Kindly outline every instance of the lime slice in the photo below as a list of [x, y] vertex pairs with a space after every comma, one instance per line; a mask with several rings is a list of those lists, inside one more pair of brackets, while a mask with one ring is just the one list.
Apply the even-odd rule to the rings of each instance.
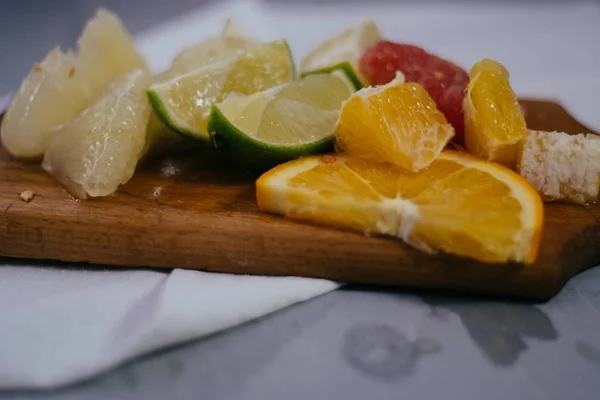
[[209, 137], [206, 125], [212, 104], [221, 102], [229, 93], [250, 94], [271, 88], [292, 80], [294, 76], [294, 65], [289, 48], [285, 39], [274, 42], [256, 45], [245, 51], [227, 56], [213, 63], [167, 81], [153, 84], [147, 91], [151, 103], [157, 115], [174, 130], [185, 136], [195, 139], [208, 141]]
[[382, 39], [381, 35], [377, 26], [372, 20], [365, 20], [338, 33], [320, 44], [308, 53], [300, 62], [299, 69], [301, 76], [305, 76], [312, 73], [330, 72], [336, 69], [341, 69], [353, 83], [358, 82], [363, 86], [368, 86], [368, 82], [360, 73], [358, 65], [358, 61], [361, 56], [368, 47]]
[[325, 74], [309, 76], [262, 92], [247, 96], [232, 95], [221, 103], [213, 105], [208, 127], [214, 146], [235, 162], [254, 169], [265, 169], [286, 161], [307, 155], [329, 151], [332, 147], [334, 130], [342, 103], [354, 92], [353, 85], [341, 74]]
[[75, 196], [79, 198], [106, 196], [115, 192], [120, 185], [125, 183], [133, 176], [138, 160], [142, 157], [145, 146], [147, 128], [151, 110], [144, 90], [150, 82], [150, 75], [142, 70], [136, 70], [120, 76], [108, 84], [95, 100], [94, 104], [61, 128], [50, 141], [42, 164], [43, 168], [60, 182]]
[[225, 23], [220, 36], [206, 39], [198, 42], [185, 48], [175, 56], [169, 69], [157, 77], [159, 81], [164, 81], [189, 72], [212, 63], [221, 58], [236, 52], [245, 50], [259, 43], [248, 34], [232, 19], [228, 19]]
[[146, 70], [146, 62], [137, 51], [131, 37], [117, 16], [107, 11], [101, 10], [86, 25], [77, 42], [78, 52], [69, 51], [64, 53], [57, 48], [51, 51], [41, 63], [33, 66], [32, 70], [22, 83], [18, 92], [13, 99], [2, 122], [1, 135], [4, 146], [13, 156], [27, 158], [41, 158], [50, 140], [61, 126], [76, 116], [89, 105], [95, 95], [114, 77], [128, 71], [140, 68]]

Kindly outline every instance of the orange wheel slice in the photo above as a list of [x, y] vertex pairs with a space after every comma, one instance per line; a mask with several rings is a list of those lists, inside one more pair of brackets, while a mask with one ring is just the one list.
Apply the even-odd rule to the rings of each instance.
[[336, 141], [337, 149], [346, 152], [352, 156], [377, 161], [388, 162], [411, 171], [417, 171], [426, 167], [433, 162], [454, 135], [454, 130], [437, 108], [433, 100], [421, 85], [414, 83], [405, 83], [402, 74], [398, 74], [396, 79], [386, 85], [362, 89], [354, 94], [343, 104], [336, 129]]
[[342, 155], [313, 156], [289, 162], [276, 167], [259, 178], [257, 182], [257, 199], [260, 210], [322, 225], [396, 237], [421, 250], [431, 253], [441, 251], [482, 261], [498, 263], [510, 261], [532, 263], [536, 257], [541, 236], [543, 216], [543, 204], [537, 192], [519, 175], [498, 164], [484, 161], [465, 153], [445, 149], [431, 166], [417, 173], [412, 173], [393, 165]]
[[515, 169], [524, 140], [527, 134], [526, 123], [516, 95], [510, 85], [508, 72], [500, 63], [488, 59], [484, 59], [475, 64], [470, 71], [470, 81], [464, 101], [465, 121], [465, 145], [469, 152], [483, 158], [501, 163], [510, 168]]

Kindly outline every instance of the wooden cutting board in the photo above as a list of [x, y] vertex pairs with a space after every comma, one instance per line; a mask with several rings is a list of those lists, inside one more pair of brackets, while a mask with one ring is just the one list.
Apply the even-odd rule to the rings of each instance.
[[[82, 201], [71, 198], [52, 177], [43, 172], [38, 163], [25, 163], [13, 159], [0, 147], [0, 256], [109, 264], [132, 267], [185, 268], [242, 274], [289, 275], [326, 278], [334, 280], [450, 290], [536, 299], [548, 299], [557, 293], [572, 275], [600, 263], [600, 206], [581, 207], [563, 204], [548, 204], [545, 210], [545, 225], [539, 258], [534, 266], [483, 264], [446, 255], [430, 256], [414, 250], [394, 239], [367, 237], [360, 234], [307, 225], [278, 217], [259, 213], [255, 201], [254, 176], [229, 167], [210, 150], [196, 149], [183, 156], [159, 159], [140, 169], [131, 181], [122, 187], [116, 195], [105, 198]], [[551, 102], [523, 100], [529, 128], [577, 133], [591, 131], [576, 121], [559, 105]], [[36, 195], [29, 204], [19, 199], [19, 194], [25, 190], [32, 190]]]

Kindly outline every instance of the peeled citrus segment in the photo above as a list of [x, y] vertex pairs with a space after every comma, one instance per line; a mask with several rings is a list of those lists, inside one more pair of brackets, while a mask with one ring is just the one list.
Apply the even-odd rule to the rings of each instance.
[[500, 63], [488, 59], [484, 59], [475, 64], [470, 71], [470, 81], [464, 101], [465, 123], [465, 144], [468, 152], [489, 160], [499, 162], [510, 168], [515, 169], [522, 145], [527, 133], [526, 123], [516, 95], [510, 85], [508, 72]]
[[373, 44], [381, 40], [382, 38], [378, 28], [374, 21], [370, 20], [365, 20], [357, 24], [347, 28], [324, 41], [309, 52], [300, 62], [299, 70], [302, 76], [312, 72], [325, 73], [337, 68], [342, 68], [349, 76], [353, 83], [359, 83], [363, 86], [367, 86], [368, 82], [359, 71], [358, 62], [363, 52]]
[[50, 52], [44, 61], [36, 65], [22, 84], [7, 110], [2, 122], [1, 135], [3, 145], [13, 156], [27, 158], [37, 158], [42, 155], [49, 141], [56, 131], [56, 127], [66, 122], [75, 116], [83, 107], [89, 96], [85, 86], [78, 85], [69, 78], [69, 71], [74, 70], [76, 65], [75, 58], [70, 54], [64, 54], [58, 48]]
[[208, 123], [208, 128], [213, 142], [219, 150], [237, 162], [250, 167], [262, 169], [299, 157], [331, 150], [334, 130], [342, 102], [348, 98], [354, 90], [351, 84], [342, 74], [326, 74], [324, 75], [312, 75], [300, 80], [287, 83], [265, 91], [246, 96], [232, 95], [224, 101], [213, 106]]
[[185, 136], [195, 139], [208, 141], [209, 137], [206, 125], [212, 104], [222, 101], [229, 93], [250, 94], [270, 88], [292, 80], [294, 75], [294, 65], [286, 40], [279, 41], [257, 45], [245, 51], [228, 56], [208, 65], [165, 82], [153, 84], [147, 92], [156, 114], [171, 128]]
[[78, 76], [88, 84], [91, 90], [91, 96], [95, 96], [105, 88], [106, 84], [117, 76], [136, 69], [147, 70], [147, 63], [137, 50], [133, 39], [117, 15], [106, 10], [100, 9], [94, 18], [88, 22], [77, 42], [77, 71], [73, 73]]
[[404, 83], [402, 74], [398, 73], [397, 78], [385, 85], [361, 90], [352, 95], [342, 106], [336, 132], [336, 141], [338, 149], [347, 152], [350, 156], [391, 163], [412, 171], [417, 171], [426, 167], [433, 162], [454, 135], [454, 130], [442, 114], [436, 107], [435, 103], [423, 87], [415, 83]]
[[220, 36], [206, 39], [198, 42], [185, 48], [175, 56], [168, 71], [160, 75], [160, 80], [164, 81], [169, 79], [192, 71], [206, 65], [210, 64], [222, 57], [250, 48], [259, 43], [248, 34], [232, 19], [227, 19]]
[[145, 69], [147, 64], [137, 51], [129, 34], [118, 17], [110, 12], [100, 10], [93, 19], [88, 22], [78, 41], [78, 53], [70, 52], [64, 53], [57, 49], [52, 50], [41, 63], [35, 65], [29, 75], [25, 78], [7, 111], [2, 123], [1, 134], [3, 145], [14, 157], [37, 158], [42, 156], [49, 142], [61, 125], [66, 123], [87, 107], [95, 94], [114, 77], [127, 71], [140, 68]]
[[543, 212], [543, 205], [538, 194], [517, 174], [497, 164], [486, 162], [464, 153], [447, 150], [428, 168], [414, 174], [396, 166], [342, 155], [334, 156], [311, 156], [283, 164], [262, 175], [256, 183], [258, 206], [261, 211], [285, 215], [292, 218], [328, 226], [396, 237], [416, 248], [429, 253], [441, 251], [486, 262], [500, 263], [509, 261], [531, 263], [535, 260], [541, 235]]
[[45, 170], [54, 176], [75, 196], [81, 198], [104, 196], [114, 193], [120, 185], [125, 183], [133, 176], [138, 160], [142, 157], [145, 146], [146, 132], [151, 110], [144, 90], [150, 82], [150, 76], [144, 70], [136, 70], [118, 77], [108, 85], [91, 106], [59, 130], [49, 143], [42, 165]]

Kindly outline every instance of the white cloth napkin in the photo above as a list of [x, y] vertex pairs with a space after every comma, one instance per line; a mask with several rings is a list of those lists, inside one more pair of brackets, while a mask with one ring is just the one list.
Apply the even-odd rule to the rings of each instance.
[[[0, 388], [28, 387], [33, 388], [51, 387], [71, 383], [95, 375], [131, 358], [155, 349], [216, 332], [336, 288], [337, 283], [321, 280], [238, 276], [179, 270], [168, 273], [148, 271], [113, 270], [109, 271], [0, 265]], [[284, 37], [289, 40], [297, 60], [319, 40], [347, 25], [369, 16], [375, 19], [391, 39], [411, 41], [467, 66], [484, 57], [492, 57], [504, 63], [510, 71], [513, 84], [519, 94], [558, 98], [564, 102], [576, 117], [599, 130], [600, 83], [596, 69], [600, 62], [600, 53], [596, 40], [600, 35], [600, 7], [595, 3], [539, 6], [537, 2], [514, 6], [452, 2], [437, 5], [397, 2], [331, 3], [327, 6], [298, 2], [272, 2], [235, 0], [215, 2], [136, 37], [139, 47], [155, 70], [166, 68], [172, 57], [185, 45], [218, 32], [225, 18], [232, 16], [262, 40]]]
[[150, 271], [65, 269], [0, 265], [0, 388], [42, 388], [71, 383], [102, 372], [131, 358], [168, 345], [182, 342], [220, 331], [279, 309], [335, 289], [338, 285], [328, 281], [289, 277], [277, 278], [215, 274], [177, 269], [169, 273]]

